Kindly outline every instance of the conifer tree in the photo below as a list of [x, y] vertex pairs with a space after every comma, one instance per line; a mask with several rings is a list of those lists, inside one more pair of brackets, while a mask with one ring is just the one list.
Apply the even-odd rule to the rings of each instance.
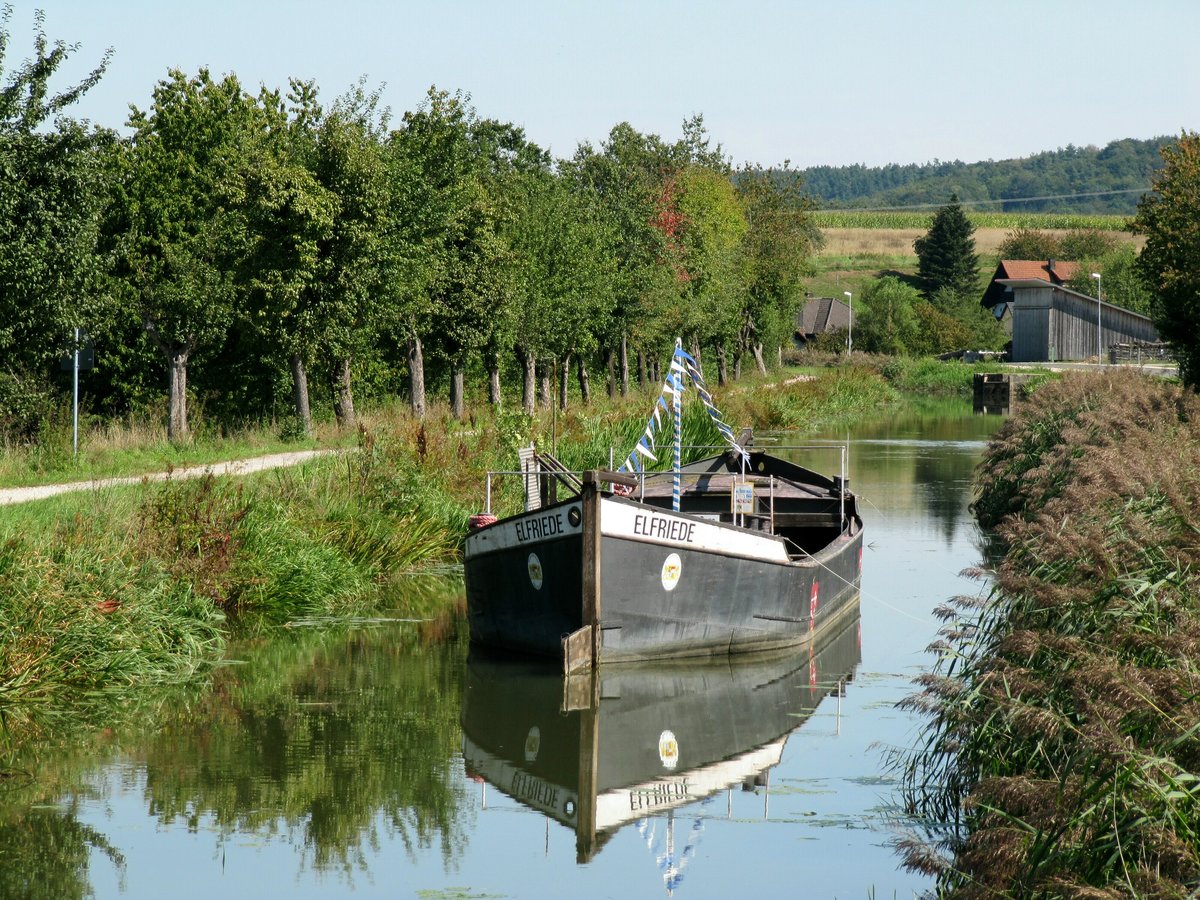
[[949, 203], [938, 210], [928, 233], [914, 242], [914, 248], [919, 260], [918, 273], [925, 295], [931, 299], [943, 289], [948, 288], [958, 295], [968, 294], [977, 288], [978, 262], [973, 235], [974, 228], [960, 206], [957, 194], [952, 194]]

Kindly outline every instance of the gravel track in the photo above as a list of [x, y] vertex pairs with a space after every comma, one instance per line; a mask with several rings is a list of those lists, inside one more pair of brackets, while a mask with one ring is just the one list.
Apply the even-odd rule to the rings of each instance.
[[269, 469], [294, 466], [320, 456], [338, 452], [334, 450], [308, 450], [274, 454], [226, 462], [175, 468], [171, 471], [136, 476], [75, 482], [60, 484], [0, 489], [0, 506], [30, 502], [74, 491], [93, 490], [116, 486], [133, 485], [148, 481], [159, 481], [202, 477], [209, 474], [216, 476], [238, 476]]

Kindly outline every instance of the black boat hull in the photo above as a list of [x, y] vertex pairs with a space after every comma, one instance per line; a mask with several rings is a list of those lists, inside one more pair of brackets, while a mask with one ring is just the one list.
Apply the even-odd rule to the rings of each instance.
[[465, 569], [471, 638], [475, 643], [546, 656], [563, 657], [566, 639], [582, 635], [591, 664], [729, 654], [801, 646], [842, 617], [858, 596], [863, 532], [853, 514], [839, 536], [814, 554], [790, 559], [783, 539], [773, 534], [711, 521], [604, 494], [589, 487], [580, 498], [514, 517], [476, 531], [468, 538]]

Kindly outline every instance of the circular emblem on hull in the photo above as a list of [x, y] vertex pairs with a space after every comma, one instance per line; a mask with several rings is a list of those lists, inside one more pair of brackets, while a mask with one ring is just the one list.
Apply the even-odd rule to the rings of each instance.
[[537, 759], [540, 749], [540, 731], [539, 727], [535, 725], [530, 728], [526, 738], [524, 750], [524, 757], [526, 762], [533, 762]]
[[664, 730], [660, 736], [658, 744], [658, 749], [660, 760], [663, 766], [668, 769], [673, 769], [677, 766], [679, 754], [679, 747], [675, 736], [671, 730]]
[[542, 565], [538, 556], [534, 553], [530, 553], [527, 562], [527, 567], [528, 575], [532, 585], [536, 590], [540, 590], [542, 586], [544, 577]]
[[663, 564], [661, 572], [661, 581], [663, 588], [667, 591], [672, 591], [678, 585], [682, 570], [682, 563], [679, 554], [675, 553], [670, 553]]

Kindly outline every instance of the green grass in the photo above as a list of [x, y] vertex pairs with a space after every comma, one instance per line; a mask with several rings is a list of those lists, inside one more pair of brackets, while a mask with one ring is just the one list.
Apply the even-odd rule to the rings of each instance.
[[0, 450], [0, 487], [63, 483], [132, 476], [281, 452], [352, 445], [353, 435], [324, 434], [318, 439], [284, 440], [269, 428], [243, 431], [228, 437], [204, 437], [185, 444], [174, 445], [155, 432], [129, 431], [114, 429], [106, 435], [93, 435], [82, 440], [78, 458], [72, 456], [71, 435], [56, 435], [50, 442], [32, 447], [6, 447]]

